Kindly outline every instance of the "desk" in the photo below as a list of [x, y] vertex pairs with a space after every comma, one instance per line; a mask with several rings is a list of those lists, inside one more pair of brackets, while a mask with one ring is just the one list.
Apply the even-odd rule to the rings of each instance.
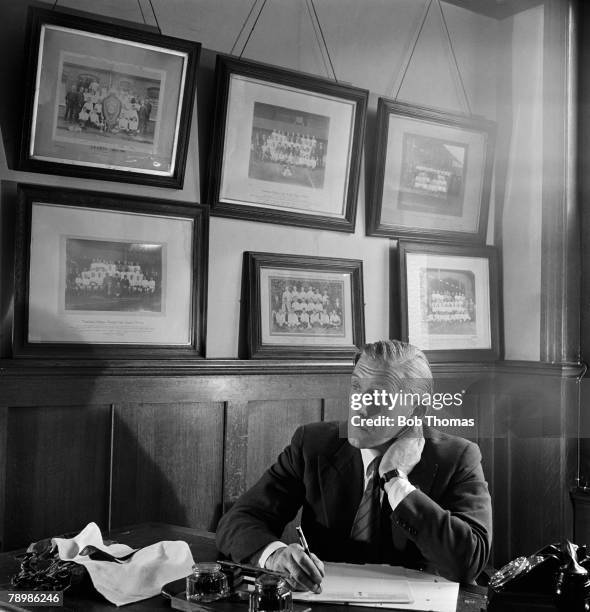
[[[187, 528], [157, 523], [147, 523], [123, 529], [115, 530], [104, 536], [135, 548], [143, 547], [162, 540], [183, 540], [187, 542], [196, 561], [211, 561], [218, 557], [213, 533]], [[161, 597], [156, 597], [119, 608], [107, 602], [98, 595], [94, 598], [86, 597], [69, 597], [65, 595], [63, 608], [30, 608], [30, 610], [73, 612], [113, 612], [117, 610], [133, 612], [157, 610], [171, 610], [169, 602]], [[485, 589], [481, 587], [462, 587], [459, 592], [457, 612], [478, 612], [485, 607], [484, 601]], [[14, 558], [14, 553], [2, 553], [0, 557], [0, 588], [5, 588], [10, 576], [18, 570], [19, 564]], [[312, 607], [314, 612], [375, 612], [374, 608], [331, 605], [317, 605]], [[236, 604], [236, 612], [247, 612], [247, 607]]]

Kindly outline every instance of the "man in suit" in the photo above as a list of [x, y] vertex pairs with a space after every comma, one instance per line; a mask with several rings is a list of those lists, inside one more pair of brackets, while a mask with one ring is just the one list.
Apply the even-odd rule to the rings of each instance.
[[[293, 588], [319, 592], [324, 569], [320, 559], [347, 562], [378, 562], [422, 569], [456, 581], [472, 582], [483, 569], [489, 557], [491, 541], [491, 502], [481, 465], [481, 454], [476, 444], [425, 426], [425, 397], [432, 394], [432, 375], [424, 353], [411, 345], [396, 341], [382, 341], [364, 346], [351, 377], [351, 398], [375, 399], [362, 406], [352, 401], [347, 427], [335, 422], [315, 423], [298, 428], [289, 445], [255, 485], [239, 499], [219, 523], [216, 537], [219, 550], [237, 560], [288, 573]], [[294, 518], [300, 507], [302, 511], [301, 523], [313, 555], [309, 558], [298, 544], [285, 545], [280, 539], [285, 525]], [[394, 409], [390, 411], [395, 393], [399, 394]]]

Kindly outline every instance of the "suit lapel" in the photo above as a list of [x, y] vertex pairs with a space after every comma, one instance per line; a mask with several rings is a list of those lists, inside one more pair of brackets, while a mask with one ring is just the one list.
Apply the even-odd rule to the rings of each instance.
[[364, 478], [362, 461], [360, 451], [349, 444], [347, 440], [343, 440], [342, 444], [335, 454], [318, 456], [318, 475], [322, 496], [326, 525], [331, 528], [336, 528], [348, 534], [352, 526], [363, 492]]

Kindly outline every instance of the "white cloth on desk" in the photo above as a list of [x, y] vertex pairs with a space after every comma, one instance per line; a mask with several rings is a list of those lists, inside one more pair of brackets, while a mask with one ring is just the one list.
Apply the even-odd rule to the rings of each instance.
[[94, 523], [90, 523], [73, 539], [53, 538], [52, 543], [57, 547], [60, 559], [78, 563], [86, 568], [96, 590], [112, 603], [119, 606], [149, 598], [159, 594], [161, 589], [166, 583], [185, 577], [191, 573], [194, 562], [191, 552], [187, 543], [183, 541], [162, 541], [139, 550], [129, 559], [122, 561], [114, 561], [92, 560], [86, 555], [79, 554], [85, 547], [91, 545], [116, 557], [124, 557], [135, 550], [123, 544], [105, 545], [99, 527]]

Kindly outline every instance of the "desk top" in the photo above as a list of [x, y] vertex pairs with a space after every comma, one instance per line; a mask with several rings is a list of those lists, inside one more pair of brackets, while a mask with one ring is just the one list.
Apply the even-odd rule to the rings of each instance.
[[[108, 538], [135, 548], [143, 547], [164, 540], [183, 540], [187, 542], [196, 562], [214, 560], [218, 557], [213, 533], [200, 530], [157, 523], [146, 523], [116, 530], [104, 535]], [[69, 597], [66, 592], [64, 599], [64, 606], [60, 608], [29, 608], [35, 610], [71, 612], [114, 612], [118, 608], [98, 595], [94, 597]], [[461, 587], [456, 612], [480, 612], [485, 609], [485, 589], [481, 587]], [[171, 610], [169, 601], [160, 596], [125, 606], [121, 610], [132, 612], [159, 610]], [[2, 553], [0, 557], [0, 589], [5, 588], [11, 575], [18, 571], [19, 563], [14, 557], [14, 553]], [[313, 612], [376, 612], [374, 608], [331, 605], [313, 605]], [[240, 605], [236, 603], [236, 611], [239, 612]], [[243, 606], [243, 612], [247, 612], [247, 607]]]

